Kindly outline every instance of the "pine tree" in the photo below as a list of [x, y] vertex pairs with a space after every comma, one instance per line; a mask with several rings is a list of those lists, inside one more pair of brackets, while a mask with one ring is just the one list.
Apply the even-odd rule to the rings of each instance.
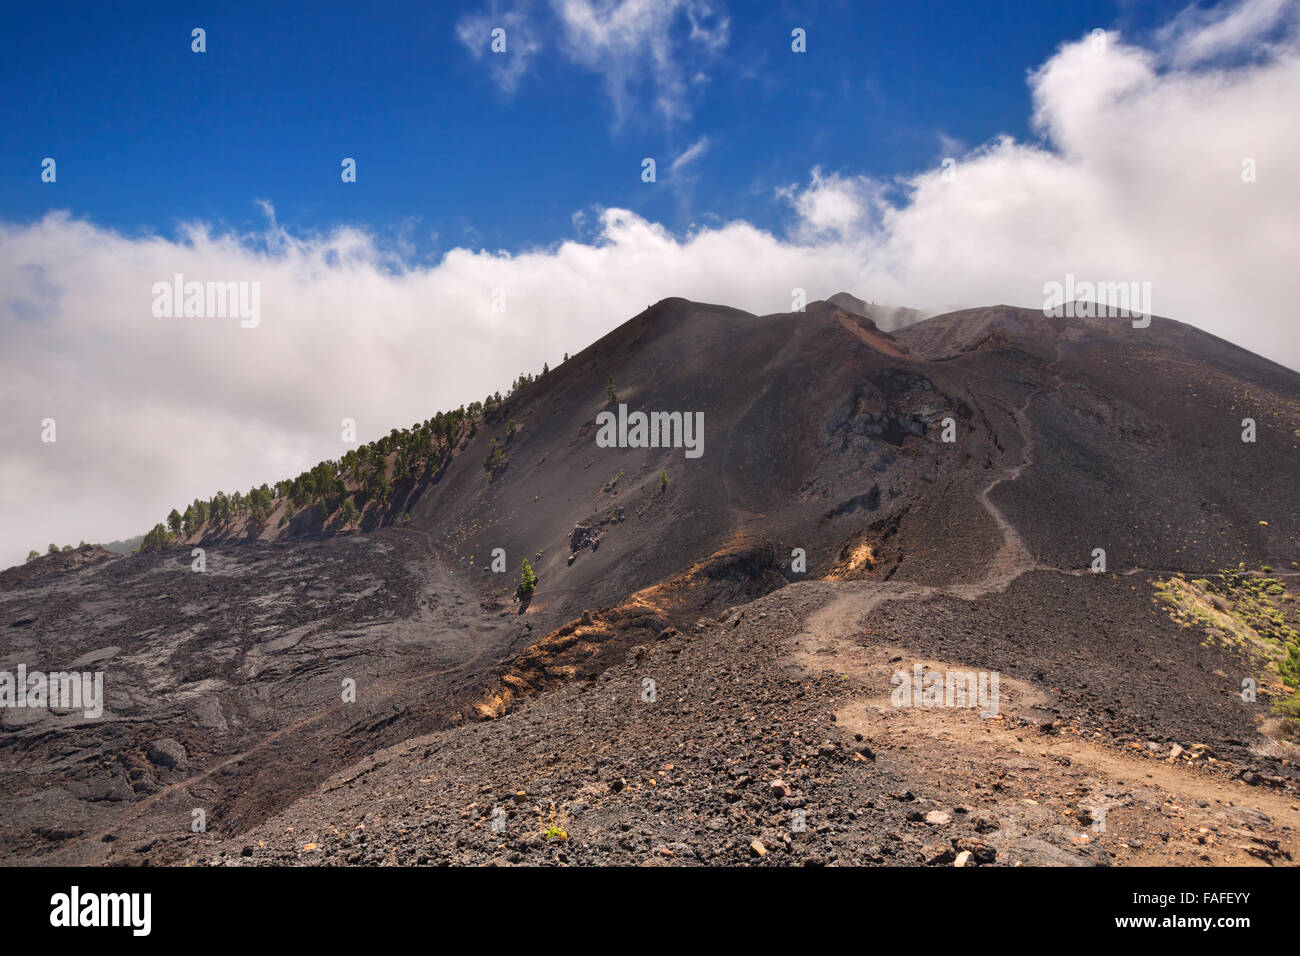
[[537, 581], [536, 577], [527, 559], [524, 558], [521, 571], [521, 579], [519, 587], [519, 593], [521, 597], [526, 598], [532, 595], [535, 589]]
[[611, 404], [617, 402], [617, 393], [612, 375], [610, 375], [607, 381], [606, 388], [607, 401]]
[[360, 516], [358, 509], [351, 498], [347, 498], [344, 502], [340, 514], [340, 519], [343, 527], [346, 527], [354, 523]]

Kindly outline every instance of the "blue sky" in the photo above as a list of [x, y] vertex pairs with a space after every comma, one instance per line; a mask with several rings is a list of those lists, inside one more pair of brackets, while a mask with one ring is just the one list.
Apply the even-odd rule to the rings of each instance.
[[[31, 547], [138, 535], [186, 500], [280, 479], [342, 454], [340, 420], [353, 419], [361, 442], [481, 397], [586, 347], [657, 300], [673, 295], [770, 314], [841, 291], [931, 314], [1000, 302], [1042, 308], [1049, 283], [1149, 283], [1152, 312], [1187, 322], [1300, 370], [1293, 273], [1300, 258], [1300, 0], [1184, 2], [832, 2], [810, 5], [729, 0], [477, 0], [464, 4], [6, 4], [0, 12], [0, 468], [0, 565], [20, 561]], [[258, 288], [259, 320], [154, 314], [155, 286], [187, 279]], [[507, 53], [489, 53], [493, 26], [506, 27]], [[356, 158], [358, 182], [340, 181], [342, 158]], [[44, 419], [58, 420], [58, 443], [40, 441]], [[207, 53], [191, 53], [192, 28], [205, 28]], [[790, 51], [793, 28], [806, 30], [808, 53]], [[645, 156], [657, 159], [657, 183], [640, 180]], [[56, 182], [40, 181], [45, 156], [57, 160]]]
[[[1001, 133], [1031, 139], [1026, 71], [1046, 60], [1057, 47], [1101, 26], [1140, 36], [1184, 5], [1158, 2], [863, 2], [714, 4], [701, 13], [701, 27], [719, 39], [714, 49], [690, 41], [690, 4], [668, 15], [673, 63], [663, 71], [630, 65], [626, 97], [616, 104], [605, 82], [617, 62], [582, 61], [555, 6], [545, 1], [494, 5], [476, 3], [6, 4], [0, 34], [0, 63], [5, 103], [0, 125], [0, 219], [24, 224], [58, 208], [130, 235], [173, 232], [180, 221], [201, 220], [243, 232], [266, 222], [255, 200], [270, 200], [280, 223], [300, 232], [353, 223], [407, 243], [419, 262], [458, 246], [516, 250], [575, 236], [573, 213], [595, 206], [626, 208], [675, 230], [737, 218], [775, 230], [784, 212], [775, 190], [806, 178], [812, 165], [887, 178], [936, 164], [954, 145], [975, 146]], [[507, 58], [528, 63], [513, 92], [498, 87], [491, 57], [478, 58], [459, 34], [490, 24], [518, 8], [528, 20], [507, 34]], [[671, 162], [703, 138], [702, 152], [678, 177], [668, 174]], [[670, 116], [655, 105], [666, 83], [684, 82]], [[56, 188], [42, 188], [38, 163], [48, 155], [59, 163]], [[658, 189], [640, 182], [640, 161], [650, 155], [659, 163]], [[199, 25], [207, 31], [207, 53], [190, 52], [190, 30]], [[340, 183], [341, 158], [357, 159], [358, 183]], [[792, 28], [807, 30], [808, 53], [790, 51]]]

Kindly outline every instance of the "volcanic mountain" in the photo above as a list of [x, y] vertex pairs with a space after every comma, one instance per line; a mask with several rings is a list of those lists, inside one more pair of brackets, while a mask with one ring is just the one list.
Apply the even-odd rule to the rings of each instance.
[[[1284, 862], [1295, 855], [1300, 618], [1293, 595], [1300, 524], [1300, 375], [1191, 327], [1157, 316], [1144, 328], [1116, 319], [1055, 318], [1009, 305], [967, 310], [895, 327], [913, 316], [840, 294], [798, 313], [761, 315], [678, 299], [663, 300], [470, 421], [435, 466], [400, 479], [389, 503], [344, 533], [279, 500], [264, 524], [198, 528], [187, 540], [121, 557], [93, 549], [43, 557], [0, 574], [0, 671], [103, 671], [106, 703], [100, 717], [48, 708], [0, 709], [0, 854], [7, 862], [486, 862], [931, 863]], [[998, 675], [995, 707], [905, 706], [895, 692], [915, 673]], [[605, 415], [625, 421], [702, 421], [701, 455], [676, 442], [597, 441]], [[531, 594], [518, 588], [524, 559], [538, 577]], [[192, 571], [192, 547], [206, 550], [204, 573]]]

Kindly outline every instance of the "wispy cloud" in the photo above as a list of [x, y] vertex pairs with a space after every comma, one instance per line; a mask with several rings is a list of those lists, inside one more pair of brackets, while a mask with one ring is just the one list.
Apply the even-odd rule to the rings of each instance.
[[[552, 35], [563, 61], [597, 73], [614, 111], [614, 126], [619, 126], [641, 108], [669, 124], [689, 119], [692, 88], [707, 86], [707, 66], [723, 52], [729, 40], [729, 18], [709, 0], [553, 0], [539, 13], [525, 0], [513, 4], [492, 0], [485, 11], [464, 16], [457, 25], [457, 36], [469, 52], [488, 67], [498, 88], [507, 96], [514, 93], [542, 50], [544, 32]], [[490, 53], [491, 31], [497, 27], [506, 30], [507, 52]]]
[[[616, 123], [621, 124], [638, 103], [638, 92], [644, 89], [652, 101], [653, 109], [669, 123], [690, 118], [688, 73], [683, 61], [693, 61], [692, 72], [699, 72], [700, 62], [723, 51], [729, 39], [730, 20], [708, 0], [551, 0], [562, 26], [565, 52], [575, 62], [599, 74], [615, 111]], [[684, 20], [688, 28], [681, 50], [675, 39], [677, 27]]]
[[1300, 13], [1300, 5], [1294, 0], [1240, 0], [1207, 9], [1194, 5], [1187, 7], [1159, 32], [1158, 39], [1167, 59], [1176, 67], [1184, 68], [1225, 55], [1237, 54], [1250, 45], [1260, 44], [1272, 33], [1288, 23], [1294, 24]]
[[680, 154], [671, 162], [669, 170], [672, 177], [676, 178], [683, 174], [688, 167], [706, 153], [711, 145], [709, 137], [705, 134]]
[[[503, 3], [499, 0], [490, 0], [488, 8], [482, 12], [462, 17], [456, 27], [457, 37], [474, 58], [484, 63], [498, 89], [506, 96], [513, 94], [542, 48], [540, 29], [534, 21], [531, 2]], [[493, 30], [503, 30], [504, 49], [499, 52], [493, 50]]]

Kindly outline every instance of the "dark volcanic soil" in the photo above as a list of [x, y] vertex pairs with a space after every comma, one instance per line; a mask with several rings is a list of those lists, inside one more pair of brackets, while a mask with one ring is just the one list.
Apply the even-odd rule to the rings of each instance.
[[[463, 443], [448, 468], [400, 490], [410, 516], [377, 532], [247, 543], [207, 539], [207, 573], [191, 573], [189, 546], [119, 558], [92, 550], [46, 557], [0, 575], [0, 668], [104, 670], [108, 705], [102, 718], [0, 709], [0, 858], [7, 862], [394, 863], [1289, 864], [1300, 850], [1297, 752], [1271, 714], [1270, 648], [1177, 624], [1156, 597], [1157, 580], [1235, 567], [1295, 583], [1300, 513], [1300, 376], [1193, 329], [1157, 317], [1148, 329], [998, 307], [933, 318], [890, 336], [868, 319], [820, 302], [803, 314], [761, 316], [670, 298], [514, 395]], [[598, 449], [594, 425], [611, 374], [630, 409], [705, 412], [705, 455], [686, 460], [681, 449]], [[999, 710], [895, 706], [890, 679], [915, 667], [999, 674]], [[539, 572], [538, 592], [522, 605], [512, 596], [524, 556]], [[495, 547], [508, 553], [509, 574], [488, 570]], [[1259, 701], [1242, 700], [1244, 678], [1261, 680]], [[1258, 421], [1258, 442], [1240, 441], [1244, 417]], [[493, 438], [505, 448], [505, 462], [485, 468]], [[1095, 548], [1106, 550], [1106, 571], [1090, 572]]]
[[[42, 710], [0, 709], [0, 796], [5, 808], [0, 838], [4, 861], [62, 862], [165, 859], [190, 835], [194, 809], [202, 809], [213, 828], [248, 827], [316, 785], [328, 774], [380, 746], [445, 724], [461, 692], [529, 633], [508, 610], [472, 604], [431, 554], [424, 533], [395, 530], [308, 543], [232, 546], [208, 550], [206, 573], [192, 573], [189, 552], [144, 553], [84, 566], [68, 575], [27, 575], [26, 585], [0, 590], [0, 618], [7, 630], [0, 670], [103, 670], [106, 702], [102, 719]], [[342, 703], [344, 679], [355, 681], [356, 703]]]
[[[859, 618], [879, 595], [879, 585], [856, 583], [794, 585], [702, 626], [635, 649], [590, 685], [568, 684], [497, 721], [417, 738], [377, 754], [267, 823], [226, 842], [195, 841], [194, 856], [210, 864], [778, 864], [952, 864], [964, 849], [983, 864], [1233, 863], [1286, 862], [1299, 851], [1297, 795], [1245, 786], [1228, 766], [1201, 770], [1168, 761], [1170, 746], [1122, 748], [1128, 717], [1109, 718], [1104, 711], [1140, 689], [1134, 679], [1089, 703], [1078, 702], [1076, 676], [1069, 693], [1017, 678], [1003, 678], [1001, 716], [988, 722], [969, 712], [890, 708], [890, 673], [922, 660], [940, 667], [955, 638], [944, 615], [927, 620], [928, 603], [900, 599], [885, 606], [920, 618], [906, 625], [873, 618], [865, 636]], [[1028, 584], [967, 608], [1009, 620], [1032, 620], [1051, 602]], [[958, 663], [1016, 672], [1016, 647], [967, 649]], [[1106, 660], [1111, 644], [1058, 654], [1058, 665], [1071, 674]], [[1158, 737], [1194, 742], [1180, 732], [1188, 716], [1176, 703], [1152, 727]], [[1201, 729], [1196, 741], [1223, 746], [1223, 733]], [[646, 679], [655, 681], [654, 701], [643, 699]]]

